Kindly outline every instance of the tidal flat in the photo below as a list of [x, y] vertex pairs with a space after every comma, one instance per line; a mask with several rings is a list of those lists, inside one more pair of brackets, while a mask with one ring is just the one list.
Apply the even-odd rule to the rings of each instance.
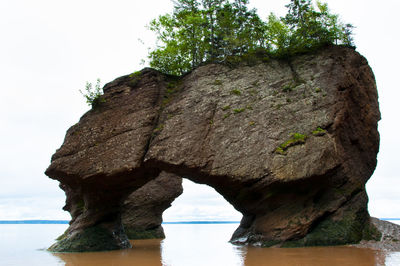
[[0, 224], [0, 265], [112, 265], [139, 265], [143, 266], [158, 265], [166, 266], [215, 265], [239, 266], [286, 265], [312, 266], [321, 265], [336, 265], [340, 266], [351, 265], [387, 265], [391, 266], [400, 265], [400, 252], [386, 252], [365, 248], [359, 248], [346, 246], [330, 247], [290, 248], [262, 248], [231, 245], [228, 240], [238, 224], [163, 224], [166, 235], [166, 239], [144, 240], [136, 240], [132, 241], [133, 248], [118, 251], [78, 253], [50, 253], [45, 249], [53, 243], [55, 238], [64, 232], [68, 225], [64, 224]]

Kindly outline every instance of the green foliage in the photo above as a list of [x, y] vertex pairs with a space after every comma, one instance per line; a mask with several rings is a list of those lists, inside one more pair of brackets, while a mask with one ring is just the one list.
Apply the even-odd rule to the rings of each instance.
[[320, 127], [319, 126], [316, 130], [312, 131], [312, 134], [315, 136], [322, 136], [326, 134], [326, 130], [325, 130]]
[[312, 5], [311, 0], [291, 0], [290, 4], [287, 5], [288, 11], [287, 15], [281, 20], [289, 27], [290, 31], [288, 40], [289, 42], [287, 47], [280, 51], [281, 53], [289, 55], [305, 52], [324, 45], [333, 44], [342, 44], [350, 46], [352, 45], [352, 40], [351, 36], [353, 27], [350, 23], [345, 25], [339, 21], [337, 14], [330, 14], [327, 4], [316, 1], [317, 9]]
[[225, 111], [231, 108], [230, 105], [229, 105], [222, 107], [222, 110]]
[[177, 92], [180, 90], [181, 86], [181, 81], [177, 79], [174, 79], [167, 83], [165, 92], [162, 103], [162, 108], [163, 108], [172, 101], [172, 100]]
[[352, 33], [353, 25], [340, 22], [338, 15], [330, 13], [327, 4], [316, 1], [316, 6], [312, 5], [311, 0], [291, 0], [287, 7], [288, 11], [285, 17], [280, 18], [271, 13], [266, 21], [262, 21], [255, 10], [248, 8], [249, 0], [176, 0], [173, 13], [160, 16], [150, 22], [149, 29], [157, 34], [157, 46], [149, 53], [150, 66], [169, 74], [180, 75], [191, 70], [204, 62], [212, 62], [235, 63], [242, 60], [253, 62], [255, 57], [263, 50], [263, 57], [266, 61], [271, 56], [285, 58], [298, 53], [303, 53], [322, 46], [332, 44], [341, 44], [349, 46], [353, 45]]
[[282, 91], [285, 92], [289, 92], [293, 90], [296, 85], [294, 83], [290, 83], [290, 84], [285, 85], [282, 87]]
[[266, 23], [266, 27], [265, 36], [267, 37], [268, 43], [267, 49], [271, 52], [279, 55], [283, 53], [289, 46], [290, 32], [288, 25], [284, 23], [283, 19], [277, 17], [272, 13], [268, 16], [268, 20]]
[[223, 84], [222, 81], [217, 79], [217, 80], [214, 81], [214, 85], [221, 86]]
[[136, 71], [129, 75], [130, 78], [137, 78], [141, 77], [141, 73], [142, 75], [141, 71]]
[[131, 78], [128, 84], [131, 88], [135, 88], [138, 84], [140, 81], [142, 77], [142, 75], [141, 71], [137, 71], [129, 75], [130, 79]]
[[153, 130], [152, 135], [153, 137], [158, 135], [164, 128], [164, 124], [160, 124]]
[[85, 90], [86, 92], [85, 93], [80, 90], [79, 91], [85, 98], [88, 105], [92, 107], [93, 108], [95, 108], [100, 104], [105, 102], [105, 99], [101, 96], [103, 95], [100, 84], [100, 79], [97, 79], [97, 81], [95, 86], [93, 89], [92, 83], [86, 82]]
[[240, 108], [236, 109], [233, 109], [234, 114], [237, 114], [245, 111], [245, 108]]
[[280, 146], [276, 148], [275, 152], [282, 155], [286, 155], [286, 150], [290, 147], [297, 145], [304, 144], [307, 138], [307, 136], [299, 133], [293, 133], [289, 136], [291, 136], [291, 138], [283, 143], [279, 145]]
[[238, 89], [233, 89], [231, 92], [232, 94], [240, 96], [238, 95], [241, 95], [241, 91]]

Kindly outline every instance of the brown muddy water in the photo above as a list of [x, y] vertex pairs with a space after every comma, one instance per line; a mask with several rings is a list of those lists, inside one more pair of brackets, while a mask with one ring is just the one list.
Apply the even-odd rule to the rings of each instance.
[[195, 254], [191, 252], [191, 256], [176, 254], [176, 257], [168, 257], [167, 253], [163, 255], [163, 243], [159, 240], [141, 240], [136, 242], [135, 246], [129, 250], [97, 253], [77, 254], [67, 254], [65, 253], [53, 254], [69, 265], [141, 265], [145, 266], [149, 265], [250, 265], [254, 266], [263, 265], [305, 265], [309, 266], [334, 265], [342, 266], [349, 265], [385, 265], [385, 254], [368, 249], [363, 249], [348, 247], [314, 248], [284, 249], [280, 249], [274, 248], [268, 249], [248, 247], [239, 248], [228, 256], [224, 255], [208, 256], [206, 249]]
[[140, 240], [132, 241], [133, 248], [119, 251], [83, 253], [50, 253], [45, 250], [54, 240], [60, 234], [66, 229], [67, 225], [6, 225], [0, 224], [0, 265], [97, 265], [133, 265], [148, 266], [152, 265], [185, 266], [197, 265], [218, 266], [229, 265], [252, 266], [272, 265], [309, 266], [350, 265], [354, 266], [361, 265], [400, 265], [400, 252], [384, 252], [352, 247], [325, 247], [284, 249], [274, 248], [240, 247], [232, 245], [228, 241], [231, 234], [239, 224], [168, 224], [163, 226], [167, 237], [163, 240]]

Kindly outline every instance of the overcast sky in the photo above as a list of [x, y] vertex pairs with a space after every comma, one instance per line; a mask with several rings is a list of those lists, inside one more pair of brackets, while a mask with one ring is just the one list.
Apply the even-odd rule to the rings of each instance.
[[[123, 75], [139, 70], [144, 67], [140, 62], [146, 58], [147, 48], [154, 44], [154, 35], [144, 27], [153, 18], [172, 10], [172, 3], [167, 0], [149, 0], [143, 1], [121, 0], [106, 1], [96, 0], [71, 0], [67, 1], [47, 0], [0, 0], [0, 7], [0, 157], [0, 220], [15, 219], [70, 219], [69, 214], [61, 210], [66, 196], [58, 187], [58, 183], [46, 177], [43, 173], [49, 164], [51, 156], [62, 143], [67, 129], [78, 121], [81, 115], [89, 109], [78, 89], [84, 89], [86, 81], [94, 82], [99, 77], [103, 84]], [[379, 217], [400, 217], [400, 181], [398, 177], [400, 170], [399, 111], [400, 91], [398, 78], [400, 57], [398, 50], [400, 44], [398, 14], [400, 2], [396, 0], [328, 0], [328, 4], [332, 11], [341, 15], [342, 20], [355, 25], [355, 41], [358, 51], [367, 58], [376, 76], [382, 119], [379, 124], [381, 143], [377, 169], [367, 185], [370, 200], [369, 207], [371, 215]], [[211, 188], [185, 181], [183, 194], [164, 215], [166, 221], [215, 219], [220, 220], [239, 220], [241, 216]], [[251, 0], [250, 5], [258, 9], [259, 17], [266, 18], [271, 11], [283, 16], [288, 0]]]

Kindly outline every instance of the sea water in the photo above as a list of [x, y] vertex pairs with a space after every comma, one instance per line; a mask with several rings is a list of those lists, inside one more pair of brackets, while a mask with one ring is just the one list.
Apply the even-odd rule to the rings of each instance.
[[150, 265], [177, 266], [205, 265], [210, 266], [234, 266], [291, 265], [306, 266], [335, 265], [341, 266], [350, 265], [385, 265], [394, 266], [400, 265], [400, 252], [385, 252], [368, 249], [349, 247], [331, 247], [297, 248], [285, 249], [273, 248], [242, 247], [229, 244], [228, 239], [239, 224], [163, 224], [166, 236], [164, 240], [138, 240], [132, 241], [133, 248], [119, 251], [80, 253], [50, 253], [45, 249], [54, 243], [54, 239], [63, 233], [68, 225], [64, 224], [0, 224], [0, 265], [119, 265], [135, 265], [146, 266]]

